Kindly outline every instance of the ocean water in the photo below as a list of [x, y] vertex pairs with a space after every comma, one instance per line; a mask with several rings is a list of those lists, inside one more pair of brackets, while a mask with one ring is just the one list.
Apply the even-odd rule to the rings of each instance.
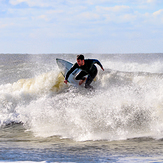
[[103, 71], [98, 66], [98, 75], [92, 85], [94, 88], [93, 92], [82, 87], [78, 88], [70, 84], [66, 85], [63, 83], [64, 79], [56, 63], [56, 58], [64, 59], [75, 64], [77, 54], [16, 54], [0, 54], [0, 163], [5, 162], [49, 162], [112, 162], [123, 163], [130, 162], [134, 163], [153, 162], [163, 162], [163, 54], [85, 54], [85, 58], [91, 58], [98, 59], [104, 67], [105, 71]]

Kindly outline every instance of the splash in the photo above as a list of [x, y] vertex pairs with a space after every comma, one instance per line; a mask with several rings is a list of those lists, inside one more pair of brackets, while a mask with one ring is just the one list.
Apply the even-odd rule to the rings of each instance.
[[59, 73], [58, 77], [57, 75], [57, 80], [56, 80], [54, 85], [52, 86], [51, 91], [55, 92], [59, 92], [61, 90], [63, 90], [61, 89], [65, 87], [64, 82], [64, 78], [62, 74], [63, 73]]
[[22, 121], [19, 119], [19, 115], [17, 112], [17, 107], [21, 107], [23, 111], [24, 106], [29, 105], [31, 101], [34, 101], [43, 96], [61, 91], [64, 87], [63, 83], [63, 79], [60, 74], [52, 71], [52, 72], [45, 73], [38, 76], [34, 78], [26, 79], [21, 79], [11, 84], [0, 85], [0, 95], [1, 93], [0, 100], [0, 117], [1, 125], [4, 125], [13, 122], [14, 122], [18, 123]]
[[105, 72], [99, 72], [95, 82], [93, 84], [95, 90], [91, 91], [81, 88], [77, 88], [69, 85], [68, 87], [63, 84], [64, 77], [58, 72], [48, 72], [31, 79], [22, 79], [12, 84], [1, 85], [0, 88], [1, 95], [0, 99], [1, 103], [0, 107], [1, 114], [0, 112], [1, 125], [3, 125], [13, 121], [23, 123], [25, 128], [36, 136], [42, 137], [59, 136], [62, 138], [70, 138], [78, 141], [95, 140], [116, 140], [147, 136], [148, 137], [162, 138], [163, 130], [163, 75], [161, 74], [142, 73], [132, 72], [134, 73], [115, 71], [106, 68]]

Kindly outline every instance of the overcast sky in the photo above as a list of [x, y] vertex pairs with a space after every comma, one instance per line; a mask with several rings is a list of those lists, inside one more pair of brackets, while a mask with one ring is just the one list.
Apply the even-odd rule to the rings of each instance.
[[159, 53], [163, 52], [163, 0], [0, 0], [0, 53], [76, 53]]

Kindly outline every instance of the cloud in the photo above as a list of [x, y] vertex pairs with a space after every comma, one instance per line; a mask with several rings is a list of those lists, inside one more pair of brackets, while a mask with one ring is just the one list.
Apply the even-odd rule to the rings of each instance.
[[94, 6], [99, 5], [107, 5], [122, 4], [120, 5], [129, 4], [133, 4], [137, 5], [144, 4], [148, 4], [152, 3], [152, 4], [156, 3], [160, 3], [162, 1], [158, 0], [137, 0], [133, 1], [129, 0], [98, 0], [82, 0], [84, 1], [78, 0], [54, 0], [56, 1], [46, 0], [47, 1], [43, 0], [9, 0], [9, 3], [13, 5], [17, 5], [22, 3], [26, 3], [28, 6], [33, 7], [55, 7], [57, 5], [65, 5], [74, 6], [85, 5], [89, 6], [94, 5]]
[[[135, 1], [127, 0], [82, 0], [54, 0], [56, 1], [48, 0], [11, 0], [7, 1], [0, 1], [1, 17], [0, 16], [1, 40], [6, 40], [6, 47], [11, 45], [15, 49], [24, 48], [24, 52], [28, 52], [30, 48], [35, 51], [40, 50], [53, 51], [54, 53], [57, 45], [57, 49], [60, 49], [60, 52], [70, 51], [72, 47], [76, 49], [80, 52], [82, 51], [81, 47], [88, 52], [96, 46], [100, 45], [100, 50], [104, 49], [108, 50], [108, 44], [116, 49], [117, 39], [119, 43], [124, 41], [126, 45], [133, 40], [139, 41], [140, 40], [144, 40], [143, 41], [154, 38], [160, 38], [162, 36], [163, 10], [159, 4], [161, 0], [133, 0]], [[31, 43], [26, 47], [26, 42]], [[16, 47], [16, 43], [21, 46]], [[66, 46], [66, 49], [62, 48]], [[91, 49], [85, 49], [86, 47]]]
[[35, 6], [42, 7], [50, 7], [51, 5], [50, 1], [38, 0], [10, 0], [9, 3], [13, 5], [17, 5], [22, 3], [26, 3], [27, 5], [31, 7]]
[[84, 12], [79, 15], [77, 16], [85, 20], [90, 20], [99, 19], [99, 15], [95, 13], [88, 12]]
[[157, 3], [159, 1], [157, 0], [147, 0], [147, 3]]
[[14, 23], [10, 23], [6, 22], [7, 23], [3, 22], [0, 21], [0, 29], [5, 29], [12, 26], [13, 24]]
[[158, 16], [162, 15], [163, 17], [163, 9], [161, 9], [153, 13], [154, 16]]
[[121, 6], [107, 7], [100, 6], [96, 6], [96, 10], [99, 12], [107, 12], [105, 11], [110, 12], [127, 12], [132, 9], [128, 6], [125, 6], [123, 5]]

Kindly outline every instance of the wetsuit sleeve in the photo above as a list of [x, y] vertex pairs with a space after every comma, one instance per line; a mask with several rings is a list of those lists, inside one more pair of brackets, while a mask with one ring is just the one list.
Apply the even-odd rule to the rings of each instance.
[[91, 67], [95, 64], [97, 64], [102, 68], [104, 67], [102, 65], [98, 60], [94, 59], [93, 58], [93, 63]]
[[65, 77], [65, 80], [68, 80], [69, 75], [77, 68], [78, 68], [78, 64], [76, 62], [67, 73]]

